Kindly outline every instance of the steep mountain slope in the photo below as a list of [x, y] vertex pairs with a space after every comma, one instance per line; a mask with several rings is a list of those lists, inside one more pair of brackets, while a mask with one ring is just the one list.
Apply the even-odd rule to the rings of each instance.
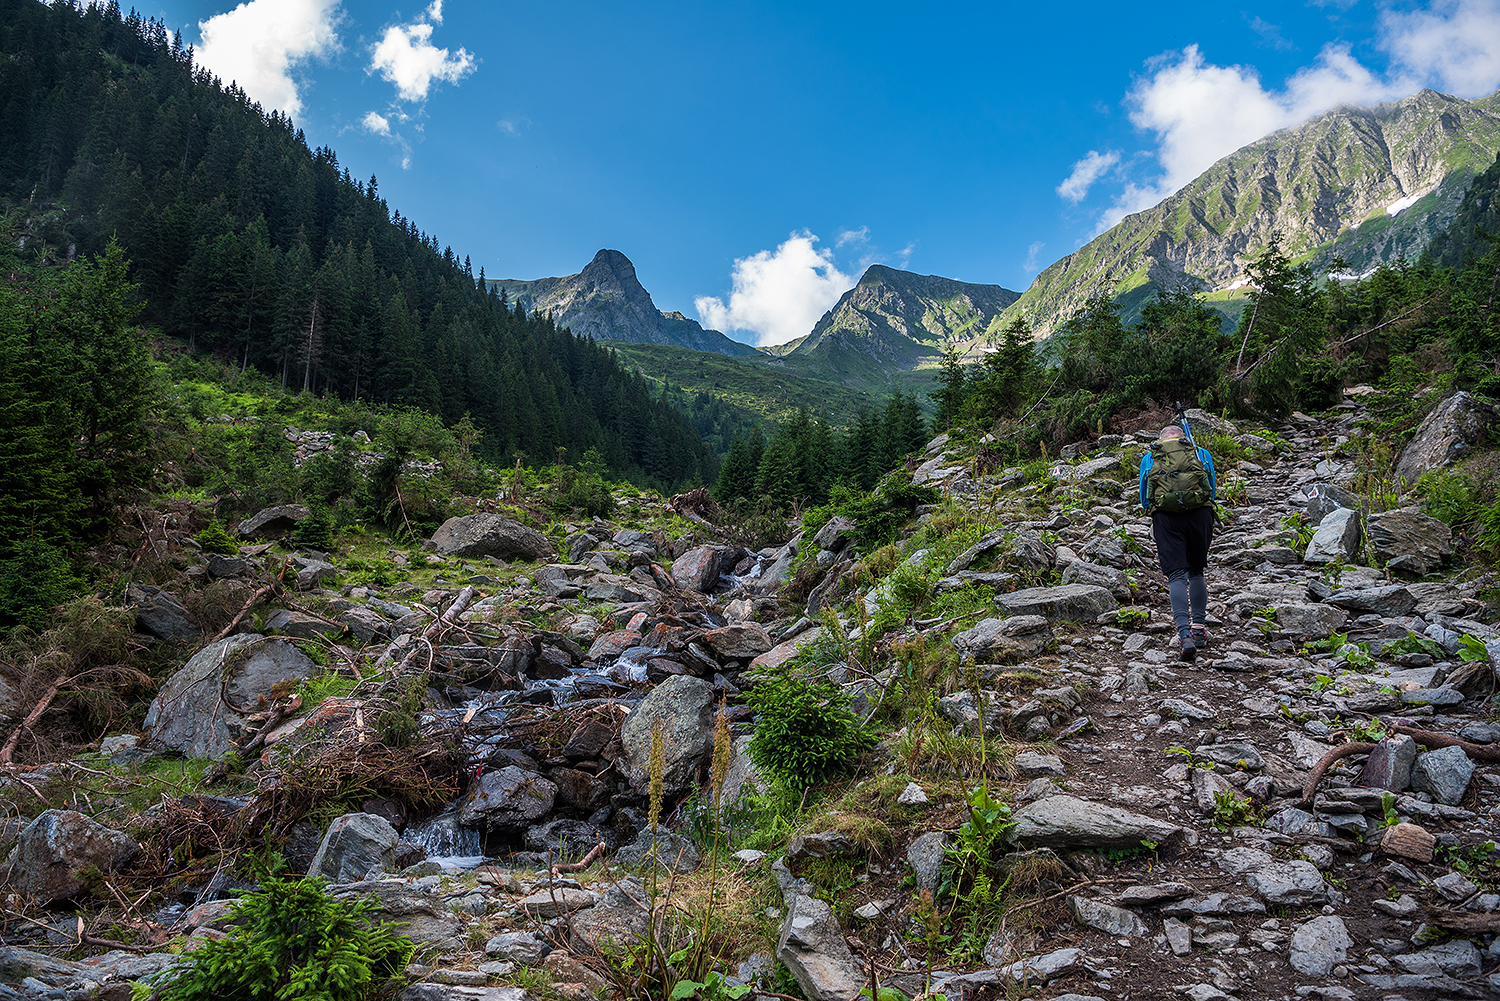
[[1470, 182], [1493, 161], [1500, 148], [1500, 93], [1470, 101], [1426, 90], [1402, 101], [1366, 107], [1340, 107], [1293, 128], [1277, 131], [1223, 158], [1185, 188], [1152, 208], [1128, 217], [1112, 229], [1044, 270], [1002, 319], [1023, 314], [1040, 334], [1048, 333], [1094, 295], [1104, 291], [1132, 302], [1147, 297], [1151, 289], [1185, 284], [1203, 291], [1229, 290], [1243, 277], [1244, 269], [1275, 237], [1289, 256], [1323, 265], [1340, 256], [1359, 274], [1384, 261], [1416, 256], [1451, 222]]
[[1465, 194], [1454, 218], [1447, 230], [1434, 236], [1426, 251], [1434, 263], [1443, 267], [1464, 267], [1471, 259], [1481, 257], [1493, 247], [1495, 238], [1500, 232], [1500, 158], [1478, 176]]
[[914, 369], [923, 359], [939, 356], [949, 344], [965, 344], [998, 331], [1002, 311], [1017, 300], [1020, 294], [997, 285], [978, 285], [936, 276], [925, 276], [872, 264], [861, 278], [785, 357], [828, 369], [842, 377], [867, 377], [875, 373]]
[[619, 251], [604, 249], [577, 275], [530, 280], [504, 279], [487, 280], [487, 286], [502, 289], [529, 314], [547, 313], [558, 326], [569, 327], [575, 335], [637, 343], [667, 345], [734, 356], [752, 356], [760, 354], [754, 347], [735, 341], [715, 330], [706, 330], [679, 312], [664, 312], [657, 309], [649, 293], [639, 282], [633, 263]]

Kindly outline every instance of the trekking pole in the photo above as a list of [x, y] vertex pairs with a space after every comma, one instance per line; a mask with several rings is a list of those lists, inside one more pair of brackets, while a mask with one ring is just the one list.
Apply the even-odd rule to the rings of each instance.
[[1192, 445], [1196, 448], [1196, 443], [1183, 405], [1179, 400], [1176, 404], [1176, 413], [1188, 441]]

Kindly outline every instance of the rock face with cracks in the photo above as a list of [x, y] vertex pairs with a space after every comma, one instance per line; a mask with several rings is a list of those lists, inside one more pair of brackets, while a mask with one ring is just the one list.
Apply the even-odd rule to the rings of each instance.
[[677, 675], [667, 679], [653, 690], [629, 715], [621, 729], [625, 770], [632, 788], [642, 793], [650, 787], [650, 762], [653, 728], [660, 721], [665, 755], [663, 785], [667, 795], [674, 796], [686, 791], [697, 779], [699, 770], [711, 748], [713, 736], [714, 697], [712, 687], [701, 679], [685, 675]]

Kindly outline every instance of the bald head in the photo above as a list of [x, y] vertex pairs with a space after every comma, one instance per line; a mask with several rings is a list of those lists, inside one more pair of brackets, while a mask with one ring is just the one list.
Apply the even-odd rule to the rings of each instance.
[[1176, 425], [1170, 425], [1161, 429], [1158, 436], [1158, 440], [1180, 439], [1184, 437], [1184, 433], [1181, 427]]

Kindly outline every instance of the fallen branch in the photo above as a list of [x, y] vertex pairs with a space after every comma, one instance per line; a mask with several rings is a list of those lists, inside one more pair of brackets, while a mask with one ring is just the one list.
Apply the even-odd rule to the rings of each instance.
[[1358, 754], [1367, 754], [1374, 750], [1376, 744], [1361, 742], [1343, 744], [1327, 752], [1312, 768], [1302, 790], [1302, 802], [1309, 802], [1313, 799], [1318, 785], [1328, 768], [1341, 759]]
[[59, 675], [51, 684], [38, 702], [30, 711], [22, 722], [13, 730], [0, 750], [0, 766], [11, 766], [14, 752], [23, 733], [29, 729], [46, 711], [65, 685], [77, 679], [75, 677]]
[[1500, 913], [1493, 912], [1485, 913], [1478, 913], [1436, 909], [1427, 909], [1425, 918], [1429, 924], [1446, 930], [1471, 934], [1500, 932]]
[[601, 841], [592, 848], [579, 862], [573, 863], [558, 864], [551, 867], [551, 874], [556, 875], [562, 873], [582, 871], [586, 869], [607, 850], [605, 843]]
[[1500, 762], [1500, 745], [1484, 745], [1472, 743], [1445, 734], [1417, 729], [1396, 723], [1388, 719], [1381, 720], [1392, 732], [1412, 737], [1416, 741], [1430, 748], [1459, 747], [1473, 760], [1492, 762]]
[[211, 639], [209, 644], [221, 641], [231, 634], [258, 603], [274, 591], [276, 585], [272, 584], [261, 587], [252, 594], [228, 625]]

